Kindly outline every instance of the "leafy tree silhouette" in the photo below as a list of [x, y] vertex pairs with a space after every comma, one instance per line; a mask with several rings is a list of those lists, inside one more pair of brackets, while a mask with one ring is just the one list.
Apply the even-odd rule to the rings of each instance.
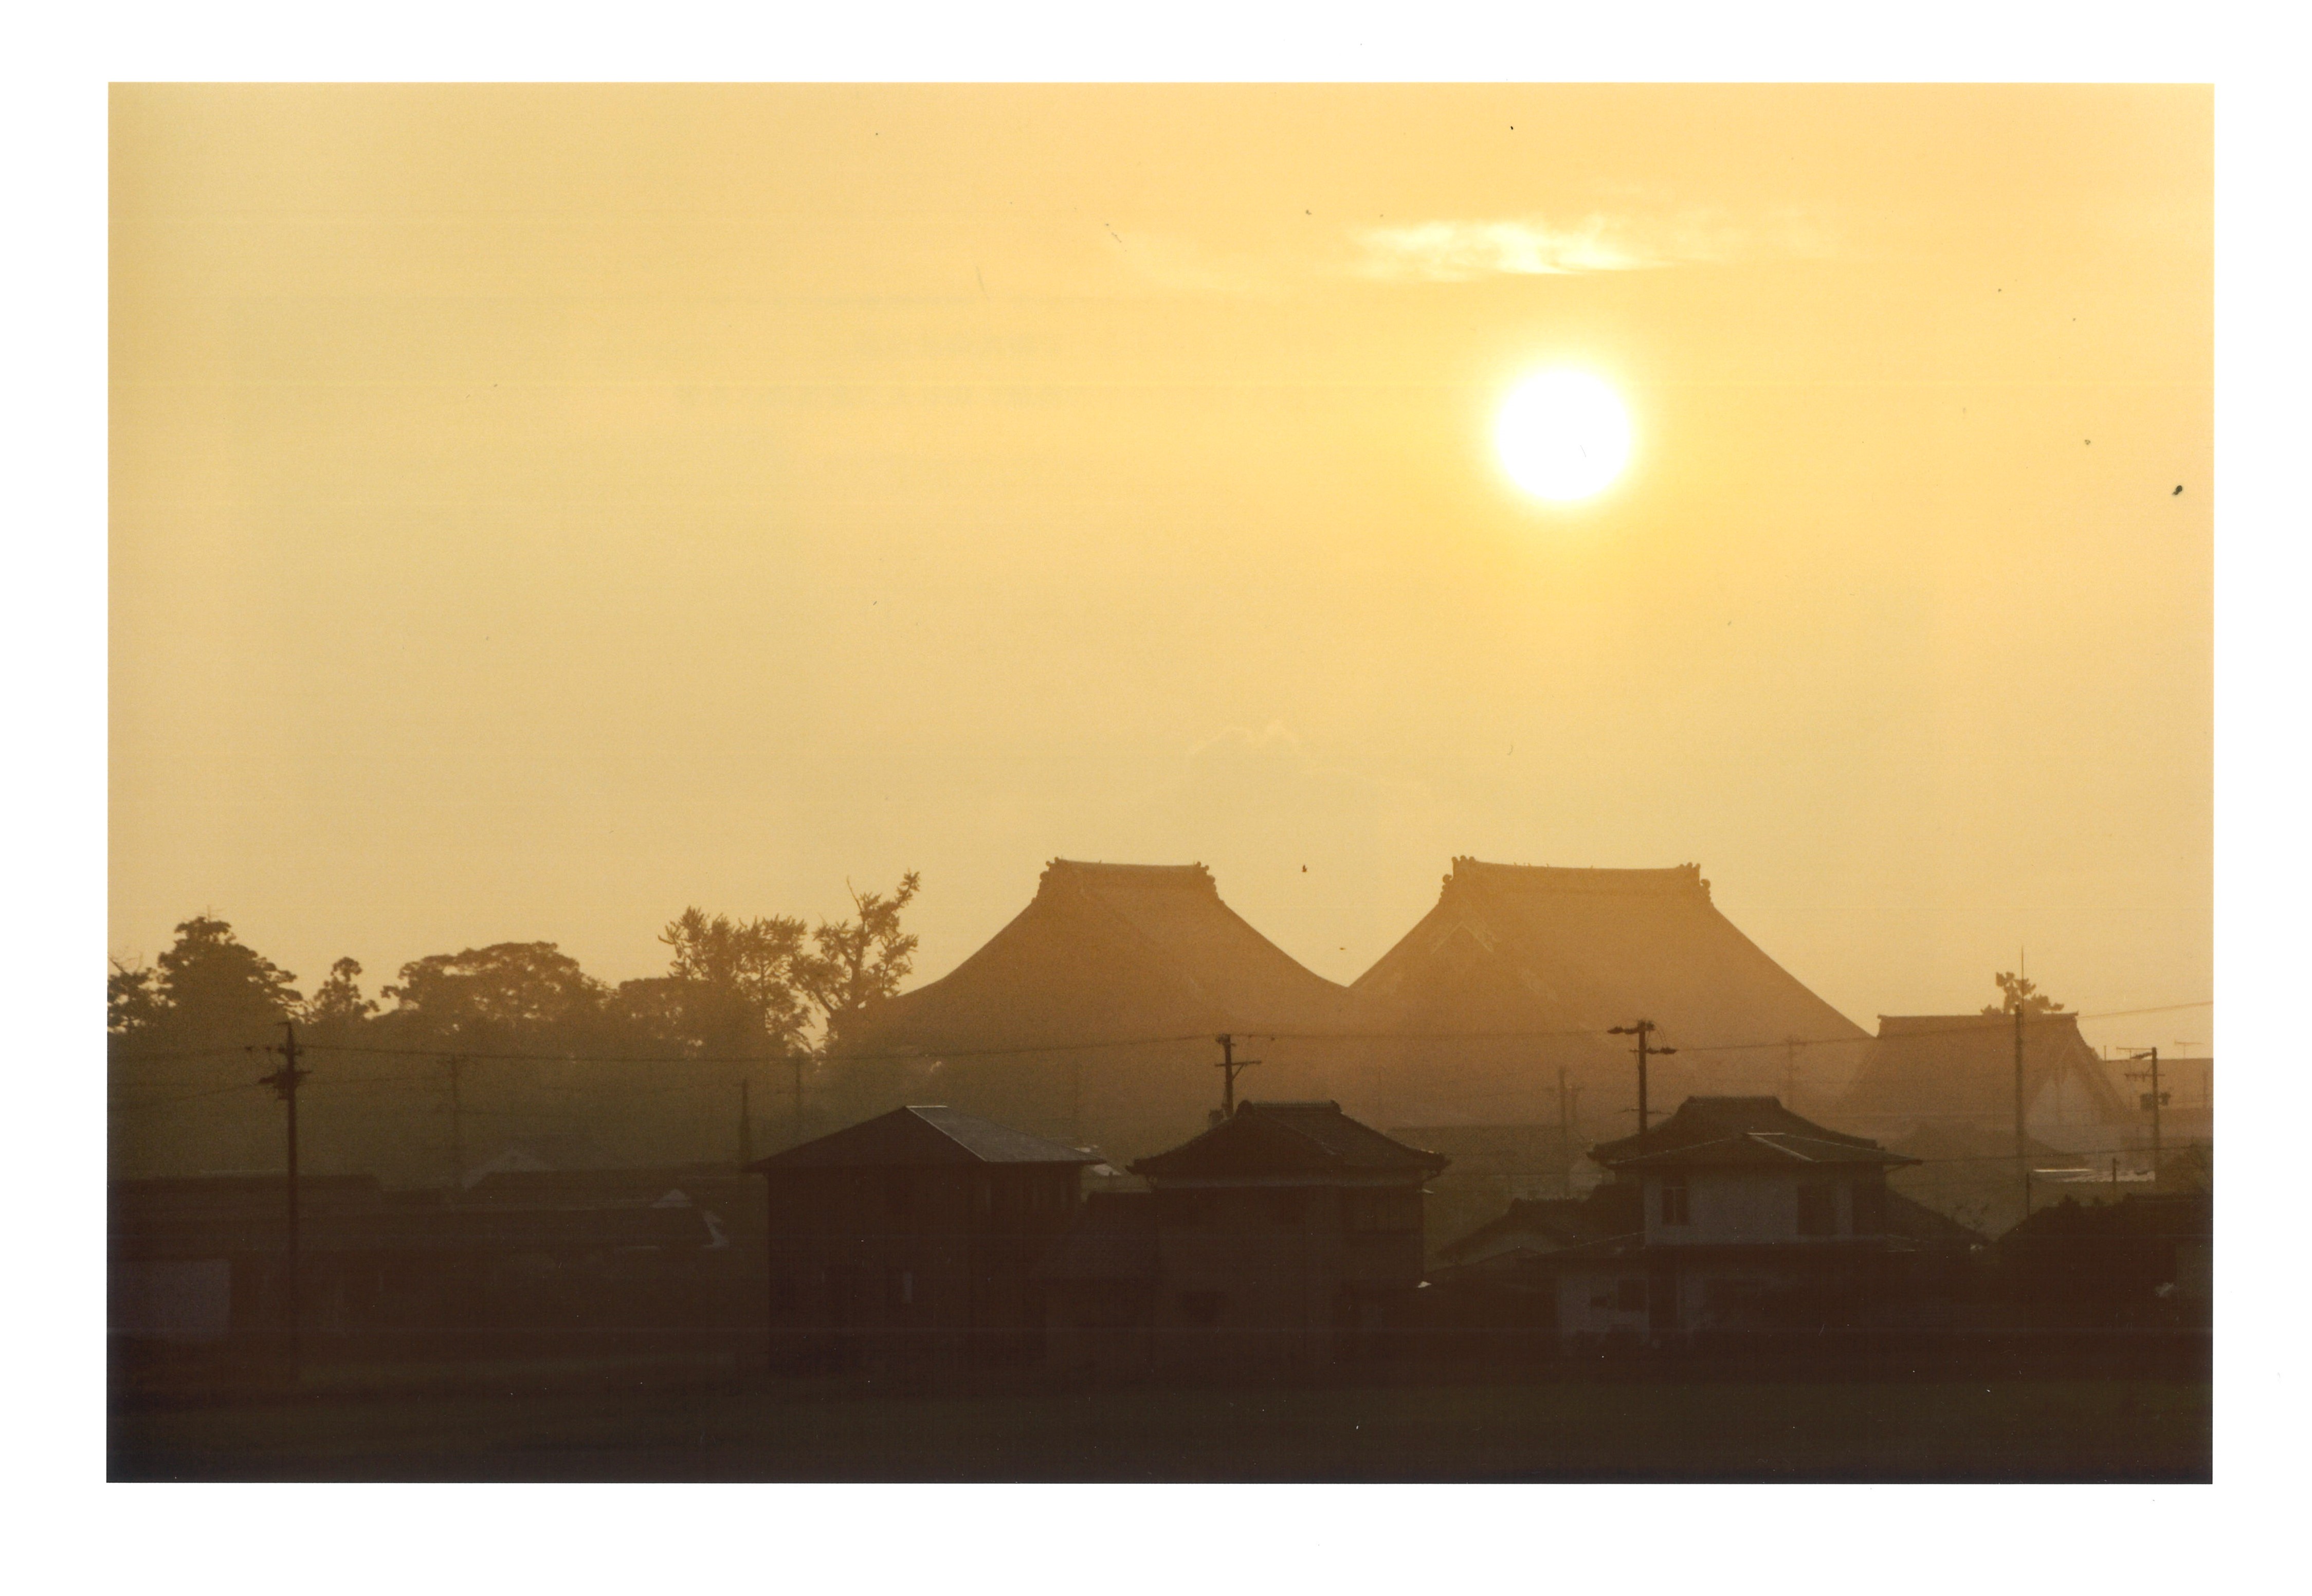
[[328, 978], [303, 1006], [302, 1019], [317, 1032], [331, 1039], [344, 1039], [357, 1031], [364, 1022], [379, 1011], [379, 1003], [363, 996], [358, 981], [363, 968], [357, 960], [348, 957], [336, 960]]
[[397, 1005], [380, 1020], [412, 1045], [518, 1049], [579, 1049], [596, 1038], [610, 993], [553, 943], [505, 943], [413, 960], [402, 965], [397, 983], [381, 989]]
[[292, 975], [239, 942], [228, 922], [203, 915], [177, 925], [177, 941], [150, 969], [115, 960], [108, 983], [108, 1030], [119, 1040], [175, 1048], [226, 1047], [277, 1040], [279, 1022], [297, 1014], [302, 1002]]
[[852, 892], [856, 918], [836, 922], [823, 921], [812, 930], [812, 949], [794, 957], [795, 985], [823, 1018], [822, 1052], [839, 1053], [857, 1022], [876, 1005], [894, 995], [909, 972], [918, 938], [901, 930], [901, 915], [919, 890], [919, 873], [909, 871], [891, 894]]
[[795, 960], [803, 949], [805, 927], [800, 919], [776, 916], [741, 921], [719, 914], [710, 918], [695, 905], [666, 926], [659, 940], [670, 949], [670, 971], [663, 977], [622, 983], [617, 993], [620, 1009], [644, 1033], [711, 1056], [804, 1049], [810, 1013], [795, 982]]
[[2019, 1007], [2025, 1014], [2061, 1013], [2066, 1006], [2041, 994], [2030, 979], [2010, 972], [2000, 972], [1992, 978], [2003, 995], [2001, 1003], [1984, 1006], [1981, 1012], [1985, 1016], [2012, 1014]]

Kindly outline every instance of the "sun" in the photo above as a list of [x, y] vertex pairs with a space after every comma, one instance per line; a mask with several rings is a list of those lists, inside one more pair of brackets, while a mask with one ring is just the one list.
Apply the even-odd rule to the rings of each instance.
[[1569, 502], [1590, 497], [1612, 483], [1622, 472], [1633, 450], [1630, 417], [1617, 394], [1605, 381], [1588, 373], [1566, 370], [1545, 373], [1522, 381], [1504, 400], [1495, 423], [1494, 443], [1510, 478], [1528, 494], [1551, 502]]

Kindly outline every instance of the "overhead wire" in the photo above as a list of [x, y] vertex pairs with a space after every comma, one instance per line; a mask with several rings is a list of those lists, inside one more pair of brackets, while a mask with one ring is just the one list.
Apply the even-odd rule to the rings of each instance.
[[[1195, 1032], [963, 1048], [927, 1048], [884, 1050], [723, 1054], [684, 1053], [656, 1054], [484, 1049], [453, 1046], [390, 1048], [312, 1040], [301, 1045], [310, 1051], [380, 1056], [551, 1063], [793, 1065], [796, 1063], [922, 1063], [968, 1057], [1016, 1057], [1208, 1041], [1214, 1032]], [[1325, 1042], [1356, 1041], [1417, 1041], [1544, 1040], [1607, 1037], [1608, 1028], [1594, 1026], [1550, 1030], [1529, 1028], [1443, 1030], [1248, 1030], [1233, 1033], [1249, 1039]], [[1842, 1036], [1782, 1037], [1732, 1042], [1679, 1042], [1679, 1052], [1725, 1052], [1794, 1047], [1856, 1046], [1884, 1039], [1859, 1030]], [[2058, 1011], [2026, 1013], [2026, 1023], [2112, 1018], [2212, 1006], [2213, 999], [2134, 1009], [2089, 1012]], [[2013, 1015], [2001, 1013], [1916, 1033], [1924, 1036], [1946, 1036], [1977, 1030], [2005, 1031], [2012, 1028]]]

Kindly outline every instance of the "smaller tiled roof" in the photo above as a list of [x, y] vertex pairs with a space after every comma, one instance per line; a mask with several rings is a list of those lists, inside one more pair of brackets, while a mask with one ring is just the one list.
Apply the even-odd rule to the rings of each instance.
[[1436, 1153], [1407, 1146], [1344, 1114], [1336, 1101], [1249, 1101], [1240, 1104], [1235, 1115], [1180, 1146], [1134, 1162], [1132, 1171], [1154, 1179], [1398, 1172], [1421, 1176], [1443, 1171], [1450, 1161]]
[[1915, 1241], [1955, 1245], [1978, 1245], [1987, 1243], [1987, 1236], [1899, 1192], [1889, 1189], [1885, 1197], [1885, 1219], [1887, 1233]]
[[1153, 1194], [1146, 1192], [1101, 1192], [1089, 1195], [1078, 1221], [1033, 1271], [1034, 1277], [1049, 1280], [1084, 1282], [1151, 1280], [1159, 1274]]
[[1100, 1162], [1099, 1155], [1084, 1149], [1070, 1147], [942, 1105], [915, 1105], [899, 1109], [752, 1162], [749, 1168], [760, 1173], [842, 1167], [914, 1167], [966, 1164], [1048, 1165], [1084, 1166]]
[[1917, 1162], [1886, 1151], [1875, 1141], [1827, 1129], [1791, 1112], [1776, 1097], [1690, 1097], [1669, 1118], [1642, 1134], [1603, 1144], [1591, 1150], [1591, 1159], [1616, 1170], [1640, 1170], [1703, 1164], [1775, 1167], [1816, 1164], [1873, 1164], [1896, 1166]]
[[1528, 1243], [1519, 1250], [1534, 1252], [1553, 1251], [1641, 1230], [1642, 1223], [1637, 1200], [1641, 1194], [1632, 1187], [1607, 1185], [1581, 1198], [1512, 1199], [1505, 1212], [1472, 1232], [1437, 1250], [1439, 1258], [1454, 1264], [1492, 1243]]

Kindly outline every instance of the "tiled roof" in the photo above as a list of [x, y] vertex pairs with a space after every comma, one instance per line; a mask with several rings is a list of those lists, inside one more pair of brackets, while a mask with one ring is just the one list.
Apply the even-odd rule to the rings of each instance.
[[1914, 1241], [1956, 1244], [1984, 1244], [1988, 1239], [1984, 1234], [1891, 1188], [1885, 1194], [1885, 1219], [1887, 1233]]
[[[1967, 1117], [1997, 1120], [2012, 1113], [2016, 1023], [2011, 1014], [1978, 1014], [1878, 1016], [1878, 1033], [1840, 1108], [1845, 1114], [1930, 1118]], [[2033, 1101], [2053, 1083], [2066, 1082], [2082, 1093], [2099, 1123], [2132, 1126], [2137, 1118], [2131, 1099], [2081, 1036], [2074, 1013], [2027, 1014], [2023, 1029], [2026, 1090]]]
[[1439, 1154], [1405, 1145], [1344, 1114], [1336, 1101], [1294, 1102], [1245, 1102], [1233, 1117], [1184, 1144], [1133, 1164], [1133, 1172], [1155, 1179], [1399, 1171], [1433, 1174], [1450, 1162]]
[[1585, 1198], [1513, 1199], [1502, 1214], [1467, 1235], [1438, 1249], [1438, 1256], [1450, 1264], [1492, 1243], [1530, 1238], [1536, 1244], [1527, 1250], [1551, 1251], [1631, 1232], [1642, 1228], [1635, 1188], [1611, 1183], [1597, 1188]]
[[1590, 1154], [1597, 1162], [1618, 1170], [1669, 1167], [1695, 1164], [1742, 1164], [1767, 1167], [1814, 1164], [1904, 1164], [1916, 1162], [1888, 1152], [1871, 1140], [1827, 1129], [1791, 1112], [1774, 1097], [1695, 1097], [1687, 1099], [1670, 1118], [1642, 1134], [1599, 1144]]
[[950, 1164], [1001, 1164], [1090, 1165], [1100, 1162], [1096, 1153], [1055, 1143], [943, 1105], [918, 1105], [899, 1109], [756, 1162], [749, 1167], [759, 1172], [840, 1167], [911, 1167]]

